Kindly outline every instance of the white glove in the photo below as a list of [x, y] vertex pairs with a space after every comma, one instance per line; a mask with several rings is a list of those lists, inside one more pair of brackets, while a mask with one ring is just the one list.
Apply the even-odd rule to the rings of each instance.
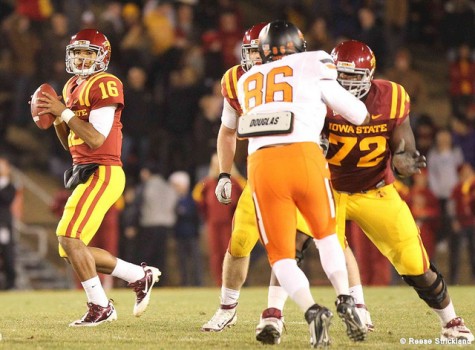
[[230, 179], [230, 175], [225, 173], [221, 173], [219, 176], [219, 180], [217, 185], [215, 191], [216, 196], [219, 202], [226, 205], [231, 203], [231, 196], [232, 184]]

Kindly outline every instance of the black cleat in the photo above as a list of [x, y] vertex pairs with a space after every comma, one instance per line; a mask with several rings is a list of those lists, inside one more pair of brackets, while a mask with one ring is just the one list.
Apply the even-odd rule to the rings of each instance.
[[346, 326], [346, 330], [347, 334], [351, 340], [355, 341], [363, 341], [366, 337], [368, 331], [367, 326], [363, 323], [358, 314], [353, 297], [346, 295], [339, 295], [335, 303], [338, 315], [342, 319]]
[[305, 313], [305, 319], [309, 325], [310, 337], [310, 343], [313, 348], [326, 347], [330, 345], [329, 329], [333, 315], [331, 311], [325, 307], [321, 306], [317, 304], [313, 304]]

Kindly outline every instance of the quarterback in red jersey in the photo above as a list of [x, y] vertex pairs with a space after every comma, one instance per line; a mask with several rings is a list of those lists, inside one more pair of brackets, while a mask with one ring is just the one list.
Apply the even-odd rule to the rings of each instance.
[[339, 44], [332, 52], [338, 73], [338, 80], [342, 86], [364, 102], [371, 117], [370, 124], [356, 127], [334, 112], [328, 112], [324, 130], [328, 137], [329, 147], [327, 155], [337, 210], [337, 226], [339, 239], [344, 245], [345, 237], [345, 220], [355, 221], [384, 256], [386, 256], [407, 284], [413, 287], [421, 298], [439, 316], [442, 326], [441, 339], [462, 339], [473, 342], [474, 337], [461, 318], [457, 316], [447, 290], [446, 282], [435, 266], [431, 264], [421, 240], [417, 226], [407, 205], [398, 194], [393, 184], [394, 180], [393, 171], [400, 176], [410, 176], [420, 171], [425, 165], [425, 158], [416, 151], [414, 137], [409, 122], [410, 98], [402, 86], [390, 81], [373, 79], [376, 62], [374, 54], [368, 46], [361, 42], [350, 40]]
[[133, 312], [134, 316], [140, 316], [148, 306], [152, 287], [162, 273], [155, 267], [134, 265], [117, 258], [105, 250], [88, 246], [98, 229], [106, 213], [122, 194], [125, 184], [125, 175], [121, 164], [122, 126], [120, 119], [124, 103], [123, 87], [121, 81], [113, 75], [106, 73], [111, 55], [110, 43], [104, 35], [95, 29], [84, 29], [72, 37], [66, 49], [66, 71], [74, 75], [65, 85], [63, 91], [64, 104], [55, 96], [45, 93], [39, 99], [45, 109], [42, 113], [53, 113], [56, 117], [54, 124], [57, 136], [64, 148], [70, 152], [72, 157], [73, 167], [65, 173], [65, 187], [73, 190], [66, 204], [56, 231], [59, 243], [59, 254], [71, 264], [86, 291], [88, 311], [82, 318], [71, 323], [70, 326], [96, 326], [102, 323], [117, 320], [117, 314], [111, 301], [109, 301], [98, 277], [98, 272], [112, 275], [127, 281], [137, 294]]

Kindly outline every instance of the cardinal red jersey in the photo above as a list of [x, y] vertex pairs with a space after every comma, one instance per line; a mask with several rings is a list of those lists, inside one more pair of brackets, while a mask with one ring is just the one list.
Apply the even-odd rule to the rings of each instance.
[[66, 106], [74, 112], [76, 117], [89, 122], [89, 116], [92, 110], [111, 105], [117, 105], [115, 112], [113, 124], [110, 132], [102, 146], [94, 150], [91, 148], [71, 130], [68, 137], [68, 143], [70, 152], [73, 160], [73, 164], [78, 164], [97, 163], [103, 165], [122, 165], [121, 159], [122, 135], [121, 113], [124, 106], [124, 98], [122, 82], [118, 78], [111, 74], [103, 72], [91, 76], [77, 85], [78, 76], [75, 76], [66, 83], [63, 90], [63, 96]]
[[223, 96], [228, 102], [238, 113], [240, 115], [242, 114], [242, 110], [237, 97], [237, 82], [241, 76], [245, 73], [244, 69], [240, 65], [236, 65], [225, 72], [221, 80], [221, 92]]
[[393, 82], [385, 80], [373, 80], [370, 90], [364, 102], [371, 116], [370, 125], [356, 126], [350, 123], [340, 116], [329, 112], [325, 122], [325, 132], [328, 136], [330, 142], [327, 157], [330, 168], [333, 188], [339, 191], [354, 193], [363, 192], [393, 182], [394, 178], [391, 168], [391, 157], [389, 141], [395, 127], [401, 124], [408, 116], [410, 108], [410, 98], [402, 86]]

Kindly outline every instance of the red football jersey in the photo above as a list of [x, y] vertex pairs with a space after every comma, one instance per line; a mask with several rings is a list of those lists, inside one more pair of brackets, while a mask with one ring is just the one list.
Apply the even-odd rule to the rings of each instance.
[[121, 113], [124, 106], [124, 98], [122, 82], [118, 78], [111, 74], [102, 72], [91, 76], [77, 85], [78, 76], [75, 76], [66, 83], [63, 90], [63, 97], [67, 107], [75, 113], [75, 117], [88, 121], [90, 112], [95, 109], [116, 104], [117, 106], [111, 131], [102, 146], [97, 149], [93, 150], [71, 130], [68, 137], [68, 143], [70, 152], [73, 160], [73, 164], [78, 164], [97, 163], [103, 165], [122, 165], [121, 159], [122, 135]]
[[386, 80], [373, 80], [370, 90], [364, 102], [371, 116], [370, 124], [363, 126], [355, 126], [339, 115], [328, 113], [325, 124], [324, 131], [328, 136], [330, 142], [327, 157], [330, 168], [333, 187], [339, 191], [354, 193], [365, 191], [376, 188], [379, 184], [390, 184], [395, 180], [391, 168], [391, 156], [389, 143], [393, 130], [407, 118], [410, 110], [410, 99], [404, 88], [400, 85]]
[[228, 102], [241, 116], [242, 110], [237, 97], [237, 83], [240, 77], [245, 73], [243, 69], [240, 65], [236, 65], [225, 72], [221, 80], [221, 92], [223, 96]]

